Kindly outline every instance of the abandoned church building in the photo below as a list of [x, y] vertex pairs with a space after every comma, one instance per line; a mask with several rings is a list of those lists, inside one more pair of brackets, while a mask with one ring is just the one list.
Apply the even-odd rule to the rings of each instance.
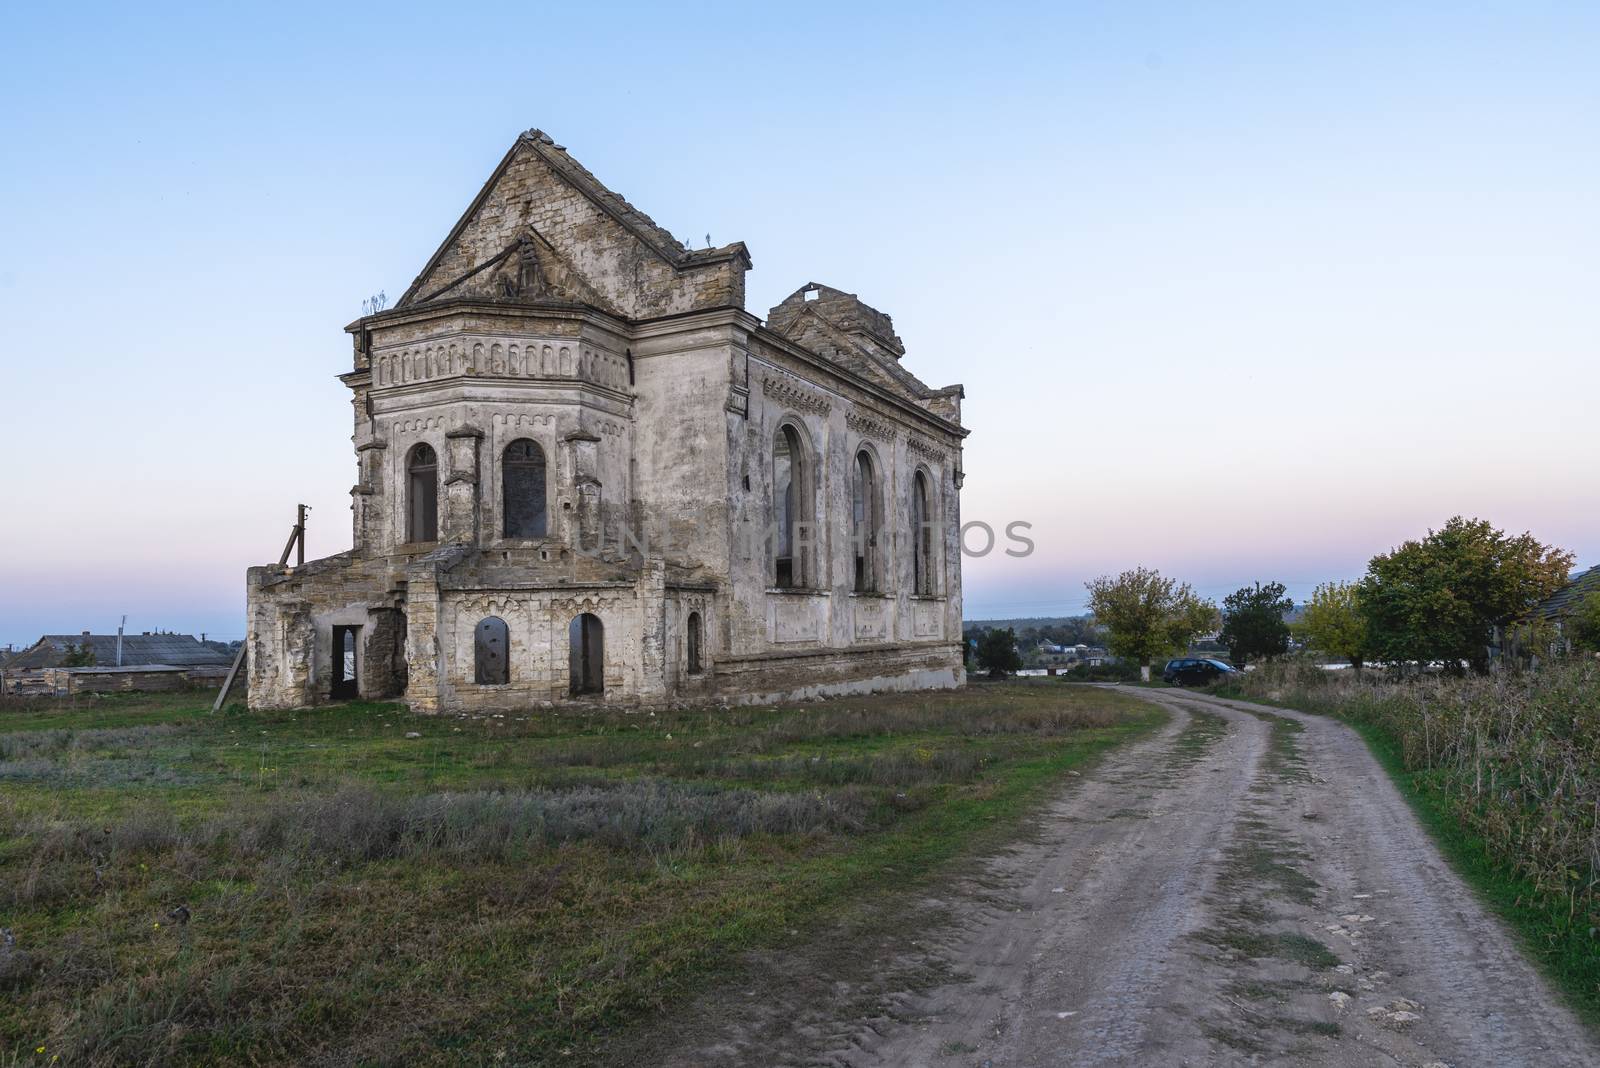
[[351, 391], [354, 427], [353, 549], [299, 566], [257, 566], [248, 572], [248, 686], [252, 708], [294, 707], [355, 696], [402, 699], [418, 712], [496, 710], [569, 702], [646, 706], [680, 702], [734, 702], [962, 685], [960, 512], [962, 387], [929, 388], [902, 365], [904, 349], [889, 317], [838, 289], [808, 283], [770, 310], [764, 322], [743, 308], [749, 255], [743, 243], [690, 250], [611, 190], [537, 129], [521, 135], [396, 306], [352, 323], [353, 366], [340, 378]]

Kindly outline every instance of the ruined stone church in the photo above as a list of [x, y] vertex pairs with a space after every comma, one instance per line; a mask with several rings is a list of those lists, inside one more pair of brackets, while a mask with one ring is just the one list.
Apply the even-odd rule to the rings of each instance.
[[960, 509], [962, 466], [961, 386], [930, 388], [903, 366], [904, 347], [889, 317], [839, 289], [807, 283], [759, 319], [744, 309], [746, 246], [690, 249], [601, 183], [551, 138], [534, 129], [520, 136], [396, 306], [350, 324], [354, 363], [344, 375], [354, 417], [353, 549], [299, 566], [256, 566], [248, 571], [248, 686], [252, 708], [294, 707], [353, 697], [400, 698], [416, 711], [511, 709], [570, 702], [646, 706], [680, 702], [739, 702], [962, 685]]

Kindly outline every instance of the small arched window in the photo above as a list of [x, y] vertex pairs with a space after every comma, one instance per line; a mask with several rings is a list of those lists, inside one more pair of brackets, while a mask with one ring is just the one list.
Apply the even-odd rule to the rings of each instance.
[[509, 683], [509, 639], [507, 623], [497, 617], [488, 617], [479, 622], [475, 628], [474, 643], [475, 683], [481, 685], [503, 685]]
[[774, 442], [772, 515], [776, 529], [774, 583], [778, 587], [805, 587], [812, 577], [808, 565], [814, 528], [810, 505], [811, 499], [808, 463], [801, 437], [793, 425], [785, 424], [779, 428]]
[[698, 674], [702, 672], [702, 648], [701, 617], [699, 612], [691, 612], [687, 618], [686, 633], [687, 670], [689, 674]]
[[431, 542], [438, 540], [438, 464], [434, 449], [426, 443], [420, 443], [411, 450], [407, 464], [407, 540], [411, 542]]
[[502, 458], [503, 537], [525, 539], [544, 538], [547, 530], [546, 485], [546, 464], [544, 452], [537, 442], [527, 439], [518, 439], [507, 445]]
[[934, 516], [930, 504], [930, 491], [927, 476], [921, 469], [914, 473], [912, 492], [913, 586], [916, 594], [926, 596], [934, 594], [935, 590], [933, 571], [933, 536]]
[[852, 489], [852, 528], [851, 533], [854, 562], [854, 591], [859, 592], [872, 592], [878, 589], [876, 558], [879, 528], [877, 480], [871, 454], [863, 448], [857, 454], [853, 470]]

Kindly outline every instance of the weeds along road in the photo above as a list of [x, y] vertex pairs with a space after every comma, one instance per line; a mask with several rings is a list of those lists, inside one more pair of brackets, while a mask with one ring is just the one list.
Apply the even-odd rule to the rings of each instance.
[[1357, 734], [1335, 721], [1178, 691], [1128, 690], [1173, 712], [1164, 731], [1114, 754], [1063, 790], [1040, 814], [1033, 832], [957, 885], [945, 885], [896, 923], [854, 932], [847, 947], [819, 945], [766, 965], [775, 975], [765, 989], [717, 996], [718, 1007], [663, 1063], [686, 1065], [984, 1066], [1213, 1065], [1591, 1066], [1600, 1064], [1600, 1046], [1554, 995], [1442, 859]]

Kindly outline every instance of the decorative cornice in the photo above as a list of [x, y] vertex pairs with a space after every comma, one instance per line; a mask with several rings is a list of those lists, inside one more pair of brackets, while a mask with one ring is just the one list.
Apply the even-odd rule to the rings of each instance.
[[820, 415], [827, 415], [831, 410], [831, 403], [822, 396], [803, 387], [798, 380], [774, 373], [763, 376], [762, 381], [765, 396], [777, 400], [790, 407]]
[[851, 409], [846, 415], [846, 423], [849, 428], [865, 436], [874, 437], [891, 444], [898, 438], [898, 429], [890, 423], [870, 417]]
[[947, 453], [936, 445], [918, 436], [913, 435], [908, 437], [907, 446], [909, 450], [920, 454], [932, 460], [942, 463], [946, 461]]

